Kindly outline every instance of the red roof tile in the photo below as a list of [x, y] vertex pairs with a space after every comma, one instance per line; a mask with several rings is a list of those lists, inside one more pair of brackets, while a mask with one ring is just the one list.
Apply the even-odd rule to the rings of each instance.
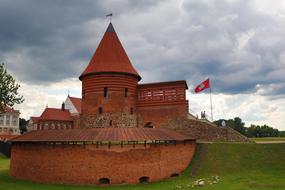
[[4, 107], [4, 112], [8, 112], [12, 113], [10, 112], [16, 113], [20, 113], [19, 110], [14, 110], [14, 108], [10, 107], [7, 105]]
[[0, 141], [13, 139], [14, 138], [19, 136], [21, 135], [13, 135], [5, 134], [1, 134], [0, 137]]
[[112, 25], [112, 23], [110, 23], [103, 37], [92, 58], [89, 64], [79, 78], [81, 81], [84, 76], [92, 74], [109, 73], [123, 73], [132, 75], [137, 76], [139, 81], [141, 78], [135, 69], [132, 65], [119, 39]]
[[80, 115], [81, 111], [81, 105], [82, 99], [80, 98], [73, 97], [69, 96], [69, 98], [75, 107], [76, 109], [79, 113]]
[[33, 117], [33, 116], [29, 119], [33, 121], [33, 123], [37, 123], [40, 118], [41, 117]]
[[70, 113], [69, 110], [65, 109], [65, 110], [54, 108], [46, 108], [40, 117], [39, 120], [44, 120], [48, 121], [49, 120], [66, 121], [72, 121], [72, 118]]
[[178, 133], [169, 129], [161, 128], [90, 128], [86, 129], [80, 129], [58, 130], [50, 130], [32, 131], [21, 136], [16, 138], [12, 139], [12, 142], [89, 142], [112, 141], [167, 141], [174, 140], [178, 141], [189, 140], [193, 140], [186, 136]]

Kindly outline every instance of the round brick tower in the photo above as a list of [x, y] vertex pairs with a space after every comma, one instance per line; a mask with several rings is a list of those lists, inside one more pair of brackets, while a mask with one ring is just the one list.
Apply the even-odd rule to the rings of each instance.
[[141, 78], [132, 65], [111, 23], [110, 23], [106, 31], [89, 64], [79, 78], [82, 82], [82, 118], [81, 127], [136, 127], [137, 125], [136, 107], [137, 93], [137, 83]]

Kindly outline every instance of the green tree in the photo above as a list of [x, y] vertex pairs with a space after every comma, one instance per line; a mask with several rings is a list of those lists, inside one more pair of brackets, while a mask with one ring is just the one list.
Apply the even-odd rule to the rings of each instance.
[[256, 125], [250, 125], [250, 127], [245, 127], [245, 125], [241, 118], [237, 117], [236, 117], [233, 119], [224, 120], [226, 119], [220, 119], [214, 122], [216, 125], [221, 126], [222, 121], [225, 121], [227, 126], [230, 127], [244, 135], [248, 137], [272, 137], [285, 136], [285, 131], [280, 131], [277, 129], [275, 129], [267, 125], [260, 125], [262, 126]]
[[11, 106], [11, 107], [15, 104], [19, 104], [23, 102], [24, 100], [23, 96], [18, 94], [18, 90], [20, 86], [15, 80], [7, 71], [4, 66], [4, 63], [3, 63], [1, 64], [0, 65], [0, 113], [4, 112], [5, 111], [4, 109], [6, 105]]
[[221, 126], [222, 121], [225, 121], [227, 126], [230, 127], [235, 130], [239, 132], [244, 135], [246, 135], [246, 127], [243, 125], [245, 125], [243, 121], [242, 123], [242, 119], [238, 117], [233, 118], [235, 119], [227, 119], [229, 120], [224, 119], [220, 119], [216, 121], [214, 121], [215, 124], [219, 126]]
[[19, 118], [19, 127], [21, 134], [22, 134], [26, 132], [27, 132], [27, 125], [29, 121], [30, 120], [26, 120], [23, 118]]

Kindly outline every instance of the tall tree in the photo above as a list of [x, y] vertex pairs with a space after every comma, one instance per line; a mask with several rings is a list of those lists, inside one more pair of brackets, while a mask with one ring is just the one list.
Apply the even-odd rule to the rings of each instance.
[[27, 125], [29, 121], [30, 120], [26, 120], [23, 118], [19, 118], [19, 127], [21, 134], [22, 134], [26, 132], [27, 132]]
[[225, 121], [227, 126], [230, 127], [235, 130], [239, 132], [244, 135], [246, 135], [246, 127], [243, 125], [245, 125], [243, 121], [242, 123], [242, 119], [238, 117], [233, 118], [235, 119], [231, 119], [225, 120], [227, 119], [221, 119], [213, 122], [217, 125], [220, 126], [221, 126], [222, 121]]
[[5, 110], [5, 106], [7, 105], [12, 107], [15, 104], [19, 104], [23, 102], [24, 100], [23, 96], [18, 94], [18, 90], [20, 86], [15, 80], [7, 71], [4, 66], [4, 63], [0, 64], [0, 113], [3, 113]]
[[216, 125], [221, 126], [222, 121], [225, 121], [227, 126], [230, 127], [244, 135], [248, 137], [270, 137], [285, 136], [285, 131], [280, 131], [267, 125], [260, 125], [262, 126], [256, 125], [250, 125], [250, 127], [245, 127], [245, 125], [241, 118], [237, 117], [233, 118], [235, 119], [227, 119], [229, 120], [224, 119], [220, 119], [214, 122]]

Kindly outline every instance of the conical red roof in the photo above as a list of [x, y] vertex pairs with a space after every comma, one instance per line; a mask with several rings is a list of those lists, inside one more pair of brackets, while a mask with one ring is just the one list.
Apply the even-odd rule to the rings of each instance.
[[84, 76], [85, 76], [93, 74], [112, 73], [119, 73], [133, 75], [138, 77], [138, 80], [142, 79], [132, 65], [119, 39], [113, 27], [112, 23], [110, 23], [105, 33], [90, 62], [86, 69], [84, 71], [79, 78], [81, 81]]

